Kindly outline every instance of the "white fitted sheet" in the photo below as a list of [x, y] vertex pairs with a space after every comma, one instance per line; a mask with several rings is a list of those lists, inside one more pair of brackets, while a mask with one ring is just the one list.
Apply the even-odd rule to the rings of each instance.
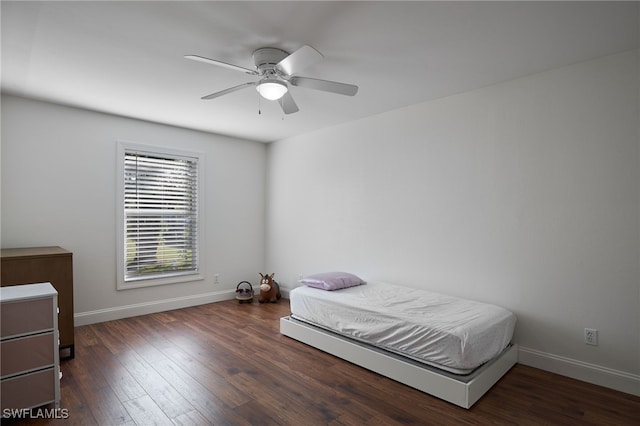
[[290, 293], [290, 302], [292, 317], [366, 343], [457, 374], [466, 374], [500, 354], [511, 341], [516, 321], [515, 315], [506, 309], [494, 305], [386, 283], [369, 283], [332, 292], [304, 286], [293, 289]]

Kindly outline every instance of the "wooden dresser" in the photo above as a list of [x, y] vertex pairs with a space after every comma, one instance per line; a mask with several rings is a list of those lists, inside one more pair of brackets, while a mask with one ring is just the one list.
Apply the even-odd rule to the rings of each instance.
[[27, 409], [53, 403], [59, 408], [60, 400], [59, 353], [57, 323], [57, 292], [49, 282], [0, 288], [0, 390], [1, 395], [0, 404], [2, 410], [9, 409]]
[[75, 356], [74, 339], [73, 275], [72, 253], [60, 247], [52, 247], [12, 248], [1, 249], [0, 282], [1, 287], [16, 285], [47, 282], [51, 283], [58, 293], [58, 303], [59, 309], [58, 324], [60, 339], [60, 350], [68, 349], [70, 358]]

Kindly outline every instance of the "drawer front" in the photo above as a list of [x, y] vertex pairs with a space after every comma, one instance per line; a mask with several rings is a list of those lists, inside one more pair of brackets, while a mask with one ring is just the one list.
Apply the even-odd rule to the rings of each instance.
[[18, 335], [26, 334], [39, 331], [52, 330], [54, 317], [54, 312], [53, 298], [44, 298], [28, 300], [2, 303], [0, 311], [0, 328], [2, 338]]
[[23, 408], [31, 408], [54, 402], [56, 398], [55, 390], [56, 370], [53, 368], [2, 380], [0, 385], [0, 389], [2, 396], [0, 402], [2, 410], [10, 408], [16, 409]]
[[0, 364], [1, 376], [4, 377], [18, 373], [40, 369], [54, 365], [55, 361], [55, 354], [54, 349], [57, 347], [57, 343], [54, 331], [49, 333], [13, 339], [0, 342]]

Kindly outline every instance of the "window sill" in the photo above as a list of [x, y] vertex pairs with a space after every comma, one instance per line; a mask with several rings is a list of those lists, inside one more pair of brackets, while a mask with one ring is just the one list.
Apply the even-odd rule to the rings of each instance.
[[117, 290], [125, 290], [137, 288], [157, 286], [175, 284], [188, 282], [201, 281], [206, 278], [200, 273], [195, 274], [189, 274], [156, 278], [141, 278], [124, 282], [119, 280], [117, 284]]

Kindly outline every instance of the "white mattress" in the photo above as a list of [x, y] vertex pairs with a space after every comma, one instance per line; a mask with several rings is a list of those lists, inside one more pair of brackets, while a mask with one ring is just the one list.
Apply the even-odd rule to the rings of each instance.
[[494, 305], [462, 299], [426, 291], [384, 283], [369, 283], [359, 286], [333, 291], [328, 291], [302, 286], [290, 291], [290, 302], [292, 317], [366, 343], [457, 374], [466, 374], [500, 354], [511, 341], [517, 317], [512, 312]]

